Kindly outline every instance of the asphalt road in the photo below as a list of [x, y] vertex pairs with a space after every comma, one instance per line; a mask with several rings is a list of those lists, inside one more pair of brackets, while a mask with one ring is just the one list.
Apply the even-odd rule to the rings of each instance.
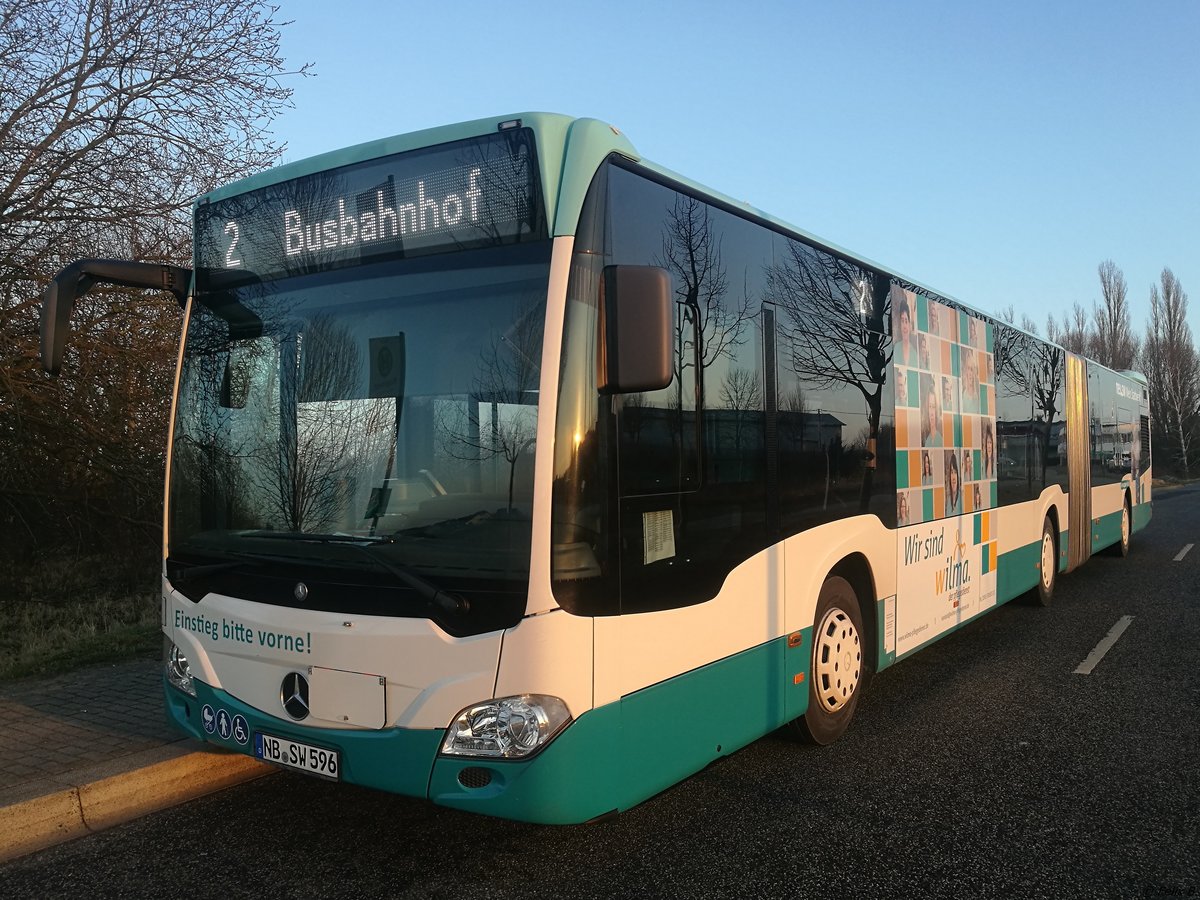
[[[1175, 561], [1185, 543], [1200, 543], [1200, 489], [1158, 493], [1153, 522], [1136, 539], [1128, 560], [1101, 555], [1061, 581], [1055, 603], [1049, 610], [1013, 602], [876, 677], [847, 736], [830, 748], [799, 746], [780, 734], [766, 737], [626, 814], [597, 824], [559, 829], [493, 820], [348, 786], [283, 773], [26, 858], [0, 869], [0, 896], [360, 897], [763, 897], [822, 896], [1035, 897], [1199, 897], [1200, 878], [1200, 548]], [[1135, 617], [1090, 676], [1072, 672], [1123, 615]]]

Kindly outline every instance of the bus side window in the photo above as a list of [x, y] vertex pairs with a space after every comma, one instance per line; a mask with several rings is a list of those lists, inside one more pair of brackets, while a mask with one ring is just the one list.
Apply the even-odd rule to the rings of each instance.
[[675, 346], [672, 384], [662, 390], [621, 395], [617, 408], [621, 495], [628, 496], [695, 490], [699, 483], [699, 460], [697, 442], [698, 420], [696, 406], [696, 351], [697, 345], [696, 314], [685, 304], [679, 303], [676, 310], [674, 342]]
[[1032, 481], [1034, 468], [1031, 464], [1031, 451], [1042, 444], [1034, 441], [1034, 400], [1038, 380], [1033, 352], [1033, 339], [1021, 331], [998, 321], [995, 325], [996, 430], [996, 467], [998, 486], [998, 501], [1001, 505], [1026, 500], [1036, 495]]
[[617, 265], [657, 265], [669, 274], [676, 304], [672, 383], [665, 389], [621, 396], [616, 402], [617, 475], [621, 542], [621, 612], [639, 612], [698, 603], [715, 596], [730, 571], [767, 544], [761, 310], [772, 247], [769, 230], [660, 182], [614, 167], [609, 172], [611, 222], [606, 234], [606, 261]]
[[891, 526], [896, 520], [895, 386], [887, 382], [891, 336], [883, 331], [891, 318], [888, 281], [854, 262], [799, 241], [779, 236], [776, 240], [768, 293], [778, 310], [777, 344], [778, 398], [777, 429], [780, 516], [783, 533], [792, 534], [849, 516], [872, 513]]

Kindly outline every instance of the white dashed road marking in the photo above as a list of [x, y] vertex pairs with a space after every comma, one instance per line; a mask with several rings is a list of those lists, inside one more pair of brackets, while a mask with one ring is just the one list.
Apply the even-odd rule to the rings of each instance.
[[1104, 638], [1100, 641], [1083, 662], [1074, 670], [1074, 674], [1081, 674], [1086, 675], [1091, 674], [1104, 656], [1112, 647], [1133, 620], [1133, 616], [1122, 616]]

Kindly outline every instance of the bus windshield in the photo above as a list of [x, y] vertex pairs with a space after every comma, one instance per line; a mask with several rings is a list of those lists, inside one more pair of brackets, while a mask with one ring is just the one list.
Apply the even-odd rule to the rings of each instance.
[[[422, 609], [399, 570], [479, 603], [501, 596], [523, 607], [530, 555], [533, 458], [550, 245], [549, 241], [383, 262], [198, 294], [191, 309], [180, 378], [171, 468], [168, 575], [189, 568], [214, 591], [228, 578], [232, 594], [289, 605], [298, 564], [319, 580], [323, 566], [337, 584], [379, 582], [398, 591], [330, 591], [327, 602], [308, 602], [307, 607], [410, 616]], [[255, 584], [255, 574], [270, 581], [272, 565], [289, 564], [287, 592]]]

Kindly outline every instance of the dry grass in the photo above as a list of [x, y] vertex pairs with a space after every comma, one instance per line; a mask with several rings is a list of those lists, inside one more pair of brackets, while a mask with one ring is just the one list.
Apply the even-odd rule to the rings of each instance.
[[152, 588], [157, 581], [156, 572], [132, 572], [133, 580], [148, 586], [141, 590], [130, 590], [131, 566], [104, 557], [55, 561], [27, 567], [25, 572], [8, 575], [0, 595], [0, 680], [60, 672], [90, 664], [161, 653], [160, 598]]

